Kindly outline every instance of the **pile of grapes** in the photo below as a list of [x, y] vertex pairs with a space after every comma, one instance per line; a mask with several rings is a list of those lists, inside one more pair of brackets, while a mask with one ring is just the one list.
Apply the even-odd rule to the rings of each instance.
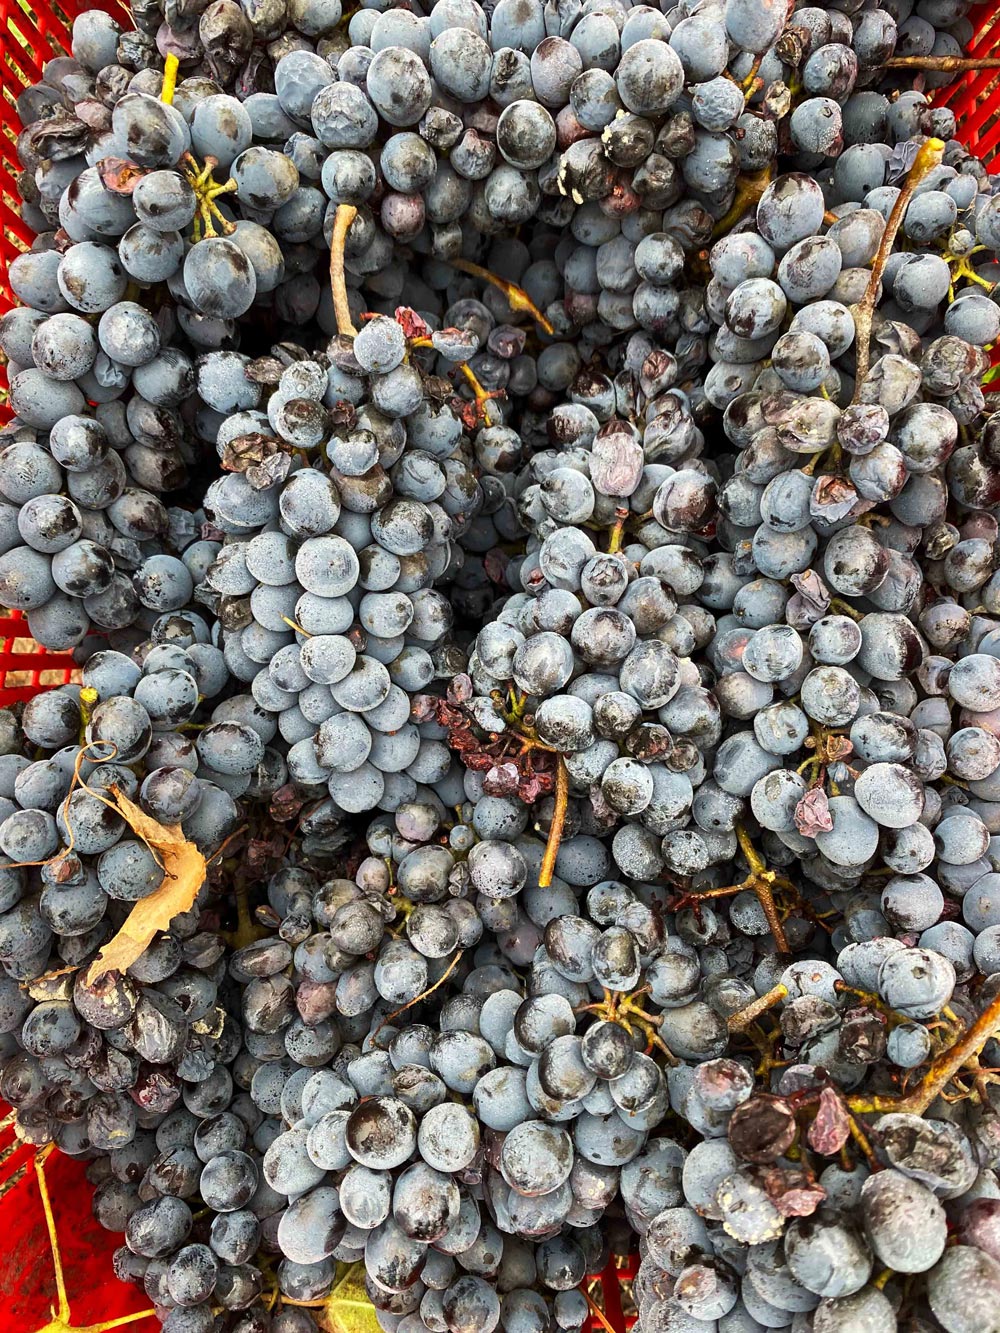
[[0, 1092], [23, 1139], [85, 1160], [97, 1218], [122, 1237], [114, 1271], [144, 1290], [165, 1333], [309, 1333], [337, 1327], [343, 1292], [386, 1333], [612, 1333], [588, 1276], [638, 1254], [625, 1302], [643, 1333], [1000, 1333], [1000, 414], [989, 410], [990, 356], [1000, 334], [1000, 190], [934, 96], [960, 73], [983, 7], [968, 0], [679, 0], [406, 0], [135, 0], [132, 31], [95, 9], [74, 22], [71, 49], [18, 97], [21, 217], [38, 238], [8, 269], [17, 305], [0, 319], [12, 419], [0, 432], [0, 606], [22, 612], [37, 643], [75, 655], [75, 681], [0, 712]]

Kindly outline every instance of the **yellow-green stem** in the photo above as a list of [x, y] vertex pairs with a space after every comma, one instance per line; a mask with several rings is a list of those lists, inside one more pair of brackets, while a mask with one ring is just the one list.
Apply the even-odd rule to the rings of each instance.
[[551, 323], [522, 288], [507, 280], [499, 277], [480, 265], [464, 259], [450, 260], [451, 265], [461, 271], [494, 285], [502, 292], [513, 310], [530, 314], [546, 334], [552, 335], [555, 330]]
[[160, 100], [168, 105], [172, 105], [175, 91], [179, 64], [178, 56], [169, 53], [165, 59]]

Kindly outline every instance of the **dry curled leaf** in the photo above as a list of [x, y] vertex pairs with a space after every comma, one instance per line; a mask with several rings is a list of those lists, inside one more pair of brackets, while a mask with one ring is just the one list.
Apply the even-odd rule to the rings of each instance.
[[834, 827], [827, 797], [823, 787], [813, 787], [806, 792], [796, 805], [793, 817], [796, 830], [804, 837], [814, 838], [818, 832], [829, 832]]
[[363, 1262], [348, 1265], [338, 1265], [337, 1276], [328, 1296], [318, 1303], [314, 1316], [325, 1333], [379, 1333], [380, 1328], [375, 1309], [366, 1291]]
[[108, 157], [101, 160], [96, 166], [103, 187], [114, 194], [123, 195], [132, 195], [136, 185], [147, 173], [145, 169], [133, 161], [116, 157]]
[[399, 323], [408, 339], [429, 336], [431, 332], [431, 328], [423, 318], [412, 308], [401, 306], [396, 308], [395, 315], [396, 322]]
[[244, 472], [250, 467], [256, 466], [282, 449], [281, 441], [256, 431], [233, 438], [222, 448], [221, 463], [223, 470], [240, 473]]
[[816, 1181], [801, 1170], [772, 1167], [763, 1172], [765, 1188], [772, 1203], [784, 1217], [804, 1217], [813, 1214], [827, 1197], [825, 1189]]
[[112, 970], [123, 973], [140, 957], [158, 932], [168, 930], [173, 919], [191, 908], [206, 876], [206, 861], [199, 849], [185, 838], [180, 826], [163, 826], [147, 815], [116, 787], [109, 788], [113, 806], [138, 837], [145, 842], [164, 867], [163, 884], [152, 893], [137, 902], [117, 934], [103, 947], [86, 972], [86, 983], [92, 985]]
[[269, 807], [269, 813], [272, 819], [279, 823], [284, 823], [296, 817], [302, 809], [305, 802], [293, 784], [286, 784], [272, 795]]
[[353, 430], [357, 422], [357, 411], [354, 405], [343, 399], [337, 399], [328, 412], [330, 427], [335, 430]]
[[282, 483], [286, 478], [290, 470], [292, 461], [289, 454], [282, 452], [266, 458], [261, 464], [248, 467], [244, 475], [253, 490], [265, 490]]
[[828, 1156], [838, 1152], [846, 1143], [850, 1133], [850, 1124], [848, 1114], [842, 1101], [832, 1089], [824, 1088], [821, 1093], [817, 1113], [807, 1132], [808, 1143], [815, 1151]]

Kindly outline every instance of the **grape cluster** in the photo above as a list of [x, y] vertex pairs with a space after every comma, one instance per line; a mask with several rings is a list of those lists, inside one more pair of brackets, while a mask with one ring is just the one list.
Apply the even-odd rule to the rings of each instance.
[[[108, 641], [137, 627], [132, 642], [141, 642], [152, 626], [187, 607], [195, 584], [189, 563], [199, 557], [195, 549], [186, 562], [183, 556], [197, 534], [184, 514], [177, 525], [155, 491], [161, 488], [130, 455], [151, 452], [132, 439], [121, 404], [113, 404], [121, 410], [89, 416], [73, 412], [49, 420], [47, 436], [23, 424], [6, 428], [0, 446], [5, 480], [0, 488], [3, 529], [0, 558], [0, 606], [24, 612], [31, 635], [50, 649], [72, 650], [90, 634]], [[20, 307], [4, 318], [6, 335], [15, 327], [10, 317], [27, 313]], [[12, 400], [23, 414], [25, 405], [15, 387]], [[47, 385], [39, 385], [40, 401], [50, 399]], [[135, 484], [141, 476], [153, 489]], [[28, 410], [35, 427], [43, 423]]]
[[[217, 446], [232, 471], [212, 482], [205, 494], [205, 509], [226, 540], [195, 593], [219, 616], [223, 654], [230, 677], [248, 688], [229, 702], [246, 710], [266, 742], [280, 742], [276, 763], [302, 793], [328, 795], [332, 810], [347, 816], [378, 808], [392, 810], [448, 776], [450, 756], [435, 734], [425, 735], [411, 717], [412, 695], [454, 668], [447, 646], [454, 615], [448, 599], [433, 586], [452, 567], [455, 538], [484, 505], [459, 404], [451, 405], [447, 381], [443, 400], [428, 397], [428, 379], [410, 358], [401, 320], [380, 316], [369, 321], [355, 340], [322, 360], [297, 359], [280, 371], [264, 412], [248, 405], [223, 420]], [[283, 451], [319, 451], [314, 467]], [[466, 340], [453, 327], [439, 335], [442, 346]], [[218, 370], [244, 378], [240, 362]]]
[[[2, 963], [4, 1058], [0, 1095], [16, 1109], [20, 1133], [36, 1144], [54, 1142], [68, 1152], [123, 1153], [123, 1182], [137, 1180], [133, 1141], [145, 1117], [160, 1118], [184, 1099], [195, 1106], [231, 1092], [222, 1065], [234, 1035], [217, 1022], [222, 940], [200, 929], [202, 911], [217, 891], [204, 883], [189, 908], [172, 917], [171, 928], [124, 972], [101, 970], [99, 955], [139, 903], [163, 891], [169, 873], [141, 822], [178, 828], [209, 859], [236, 827], [240, 811], [227, 789], [228, 775], [211, 762], [230, 750], [237, 728], [220, 702], [211, 721], [197, 722], [224, 688], [227, 676], [221, 650], [191, 634], [185, 648], [177, 636], [152, 638], [134, 658], [113, 650], [98, 651], [85, 663], [81, 682], [41, 694], [25, 705], [19, 721], [5, 713], [0, 839], [3, 885], [0, 937]], [[110, 1192], [103, 1218], [124, 1220], [127, 1198]]]

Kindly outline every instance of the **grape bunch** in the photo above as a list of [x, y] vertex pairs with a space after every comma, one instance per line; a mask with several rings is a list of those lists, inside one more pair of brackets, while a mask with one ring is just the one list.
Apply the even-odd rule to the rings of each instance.
[[[195, 1103], [228, 1093], [219, 1056], [234, 1036], [217, 1025], [222, 939], [199, 928], [202, 912], [217, 890], [200, 880], [191, 887], [191, 900], [129, 967], [110, 971], [100, 960], [128, 919], [170, 891], [171, 867], [149, 838], [149, 828], [175, 828], [205, 858], [212, 858], [235, 828], [241, 812], [227, 790], [226, 760], [241, 736], [220, 702], [213, 722], [196, 722], [226, 685], [225, 661], [219, 648], [192, 638], [186, 649], [170, 639], [149, 640], [142, 662], [111, 649], [90, 656], [79, 683], [38, 695], [25, 705], [19, 721], [5, 713], [0, 844], [4, 887], [1, 920], [4, 1053], [0, 1095], [16, 1109], [20, 1133], [34, 1143], [54, 1142], [69, 1153], [128, 1154], [143, 1117], [165, 1114], [184, 1097]], [[108, 1218], [123, 1218], [121, 1200], [108, 1204]]]
[[[334, 346], [325, 360], [297, 359], [281, 370], [264, 412], [247, 407], [224, 419], [217, 441], [227, 473], [208, 485], [205, 508], [225, 540], [195, 593], [219, 618], [221, 646], [230, 676], [248, 688], [228, 702], [255, 719], [254, 726], [281, 746], [281, 765], [300, 791], [328, 796], [334, 810], [349, 816], [414, 800], [420, 787], [447, 779], [451, 758], [435, 732], [425, 735], [411, 717], [411, 696], [454, 668], [454, 650], [448, 646], [454, 611], [435, 585], [455, 562], [454, 540], [484, 504], [459, 404], [446, 381], [426, 376], [410, 358], [402, 320], [379, 316], [370, 320], [352, 344]], [[451, 328], [417, 341], [463, 342], [462, 330]], [[316, 466], [302, 465], [305, 452], [314, 450]]]
[[89, 635], [110, 644], [116, 635], [136, 630], [133, 642], [141, 642], [155, 624], [187, 608], [195, 584], [190, 565], [201, 553], [193, 548], [186, 563], [183, 557], [196, 535], [186, 514], [172, 525], [171, 512], [152, 489], [144, 488], [116, 450], [144, 449], [132, 443], [122, 411], [93, 417], [70, 412], [53, 421], [48, 437], [22, 424], [5, 429], [2, 439], [4, 482], [0, 489], [4, 528], [0, 561], [0, 606], [24, 612], [30, 634], [45, 647], [61, 650], [74, 649]]

